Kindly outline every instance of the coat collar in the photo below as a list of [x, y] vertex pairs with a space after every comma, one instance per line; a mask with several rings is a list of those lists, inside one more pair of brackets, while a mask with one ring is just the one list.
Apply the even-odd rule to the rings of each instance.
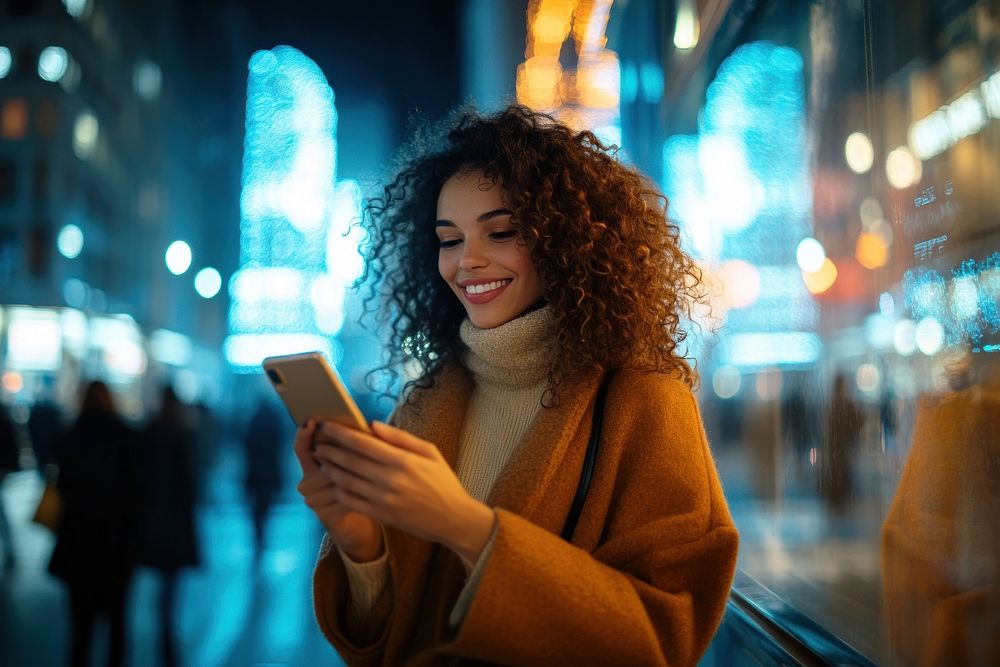
[[[582, 371], [560, 385], [560, 402], [558, 406], [540, 410], [521, 444], [514, 452], [504, 472], [491, 492], [487, 502], [492, 507], [500, 507], [525, 517], [533, 517], [553, 478], [566, 460], [573, 443], [584, 442], [589, 435], [589, 422], [583, 425], [583, 419], [592, 403], [602, 374], [599, 370]], [[472, 374], [459, 364], [451, 363], [444, 368], [432, 388], [421, 390], [414, 405], [400, 411], [396, 419], [397, 425], [436, 445], [454, 471], [457, 464], [460, 437], [473, 386]]]

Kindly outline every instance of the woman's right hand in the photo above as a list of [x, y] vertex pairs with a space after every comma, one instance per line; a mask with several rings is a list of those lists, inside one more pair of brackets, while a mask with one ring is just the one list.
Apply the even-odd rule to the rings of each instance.
[[294, 442], [294, 450], [301, 467], [303, 476], [297, 487], [306, 504], [315, 514], [327, 531], [332, 541], [336, 544], [355, 562], [367, 562], [377, 559], [383, 551], [382, 534], [378, 523], [363, 514], [343, 510], [338, 499], [338, 488], [317, 461], [313, 453], [314, 436], [319, 426], [315, 420], [311, 420], [297, 429]]

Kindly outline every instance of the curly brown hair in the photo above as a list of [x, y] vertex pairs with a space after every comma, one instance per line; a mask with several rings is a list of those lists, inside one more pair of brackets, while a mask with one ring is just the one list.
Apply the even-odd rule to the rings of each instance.
[[615, 369], [628, 365], [671, 373], [694, 387], [698, 374], [678, 347], [688, 335], [680, 326], [696, 302], [704, 302], [701, 272], [679, 245], [679, 228], [667, 220], [667, 200], [647, 178], [615, 157], [617, 149], [601, 143], [591, 131], [575, 132], [550, 116], [519, 105], [513, 105], [486, 117], [467, 107], [457, 109], [446, 122], [436, 126], [421, 125], [399, 155], [395, 177], [363, 208], [362, 223], [368, 235], [363, 251], [367, 267], [359, 282], [370, 281], [372, 290], [365, 299], [366, 312], [378, 311], [380, 322], [389, 324], [388, 362], [381, 368], [396, 377], [402, 362], [417, 361], [419, 372], [404, 388], [432, 386], [436, 375], [447, 362], [460, 359], [463, 348], [458, 332], [466, 310], [438, 273], [439, 243], [434, 231], [438, 195], [445, 181], [461, 169], [479, 169], [505, 187], [513, 225], [527, 244], [545, 290], [543, 297], [555, 314], [555, 353], [547, 373], [547, 396], [558, 401], [558, 385], [577, 371], [587, 368]]

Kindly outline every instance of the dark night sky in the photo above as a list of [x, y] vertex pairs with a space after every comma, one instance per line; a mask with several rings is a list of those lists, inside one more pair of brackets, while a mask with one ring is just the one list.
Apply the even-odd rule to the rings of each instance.
[[[240, 2], [197, 2], [191, 0], [177, 3], [179, 25], [196, 75], [189, 81], [202, 113], [201, 123], [218, 127], [234, 121], [233, 109], [242, 109], [245, 102], [246, 64], [252, 52], [285, 43], [301, 50], [321, 67], [336, 94], [340, 116], [339, 133], [345, 158], [362, 153], [363, 136], [352, 131], [365, 121], [366, 109], [355, 105], [358, 100], [380, 99], [387, 103], [395, 134], [383, 139], [389, 148], [394, 148], [403, 137], [407, 116], [415, 112], [432, 119], [442, 118], [460, 99], [457, 12], [460, 0], [421, 0], [417, 2], [400, 2], [396, 0], [327, 1], [299, 0]], [[363, 164], [359, 168], [371, 168], [375, 165]]]

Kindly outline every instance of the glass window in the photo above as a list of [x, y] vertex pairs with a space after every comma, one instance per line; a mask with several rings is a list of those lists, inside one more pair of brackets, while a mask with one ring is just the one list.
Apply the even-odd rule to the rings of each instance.
[[[693, 351], [702, 374], [701, 404], [730, 505], [741, 533], [740, 569], [878, 664], [996, 664], [1000, 657], [1000, 394], [1000, 197], [1000, 9], [995, 2], [809, 2], [765, 0], [701, 18], [701, 40], [682, 52], [672, 44], [673, 16], [661, 26], [659, 39], [624, 39], [641, 21], [624, 15], [620, 35], [623, 71], [639, 70], [644, 62], [665, 63], [666, 89], [655, 112], [640, 95], [622, 96], [625, 149], [648, 171], [660, 168], [673, 216], [702, 265], [714, 298]], [[634, 15], [656, 3], [635, 2], [623, 11]], [[647, 149], [651, 141], [662, 142], [662, 162]]]

